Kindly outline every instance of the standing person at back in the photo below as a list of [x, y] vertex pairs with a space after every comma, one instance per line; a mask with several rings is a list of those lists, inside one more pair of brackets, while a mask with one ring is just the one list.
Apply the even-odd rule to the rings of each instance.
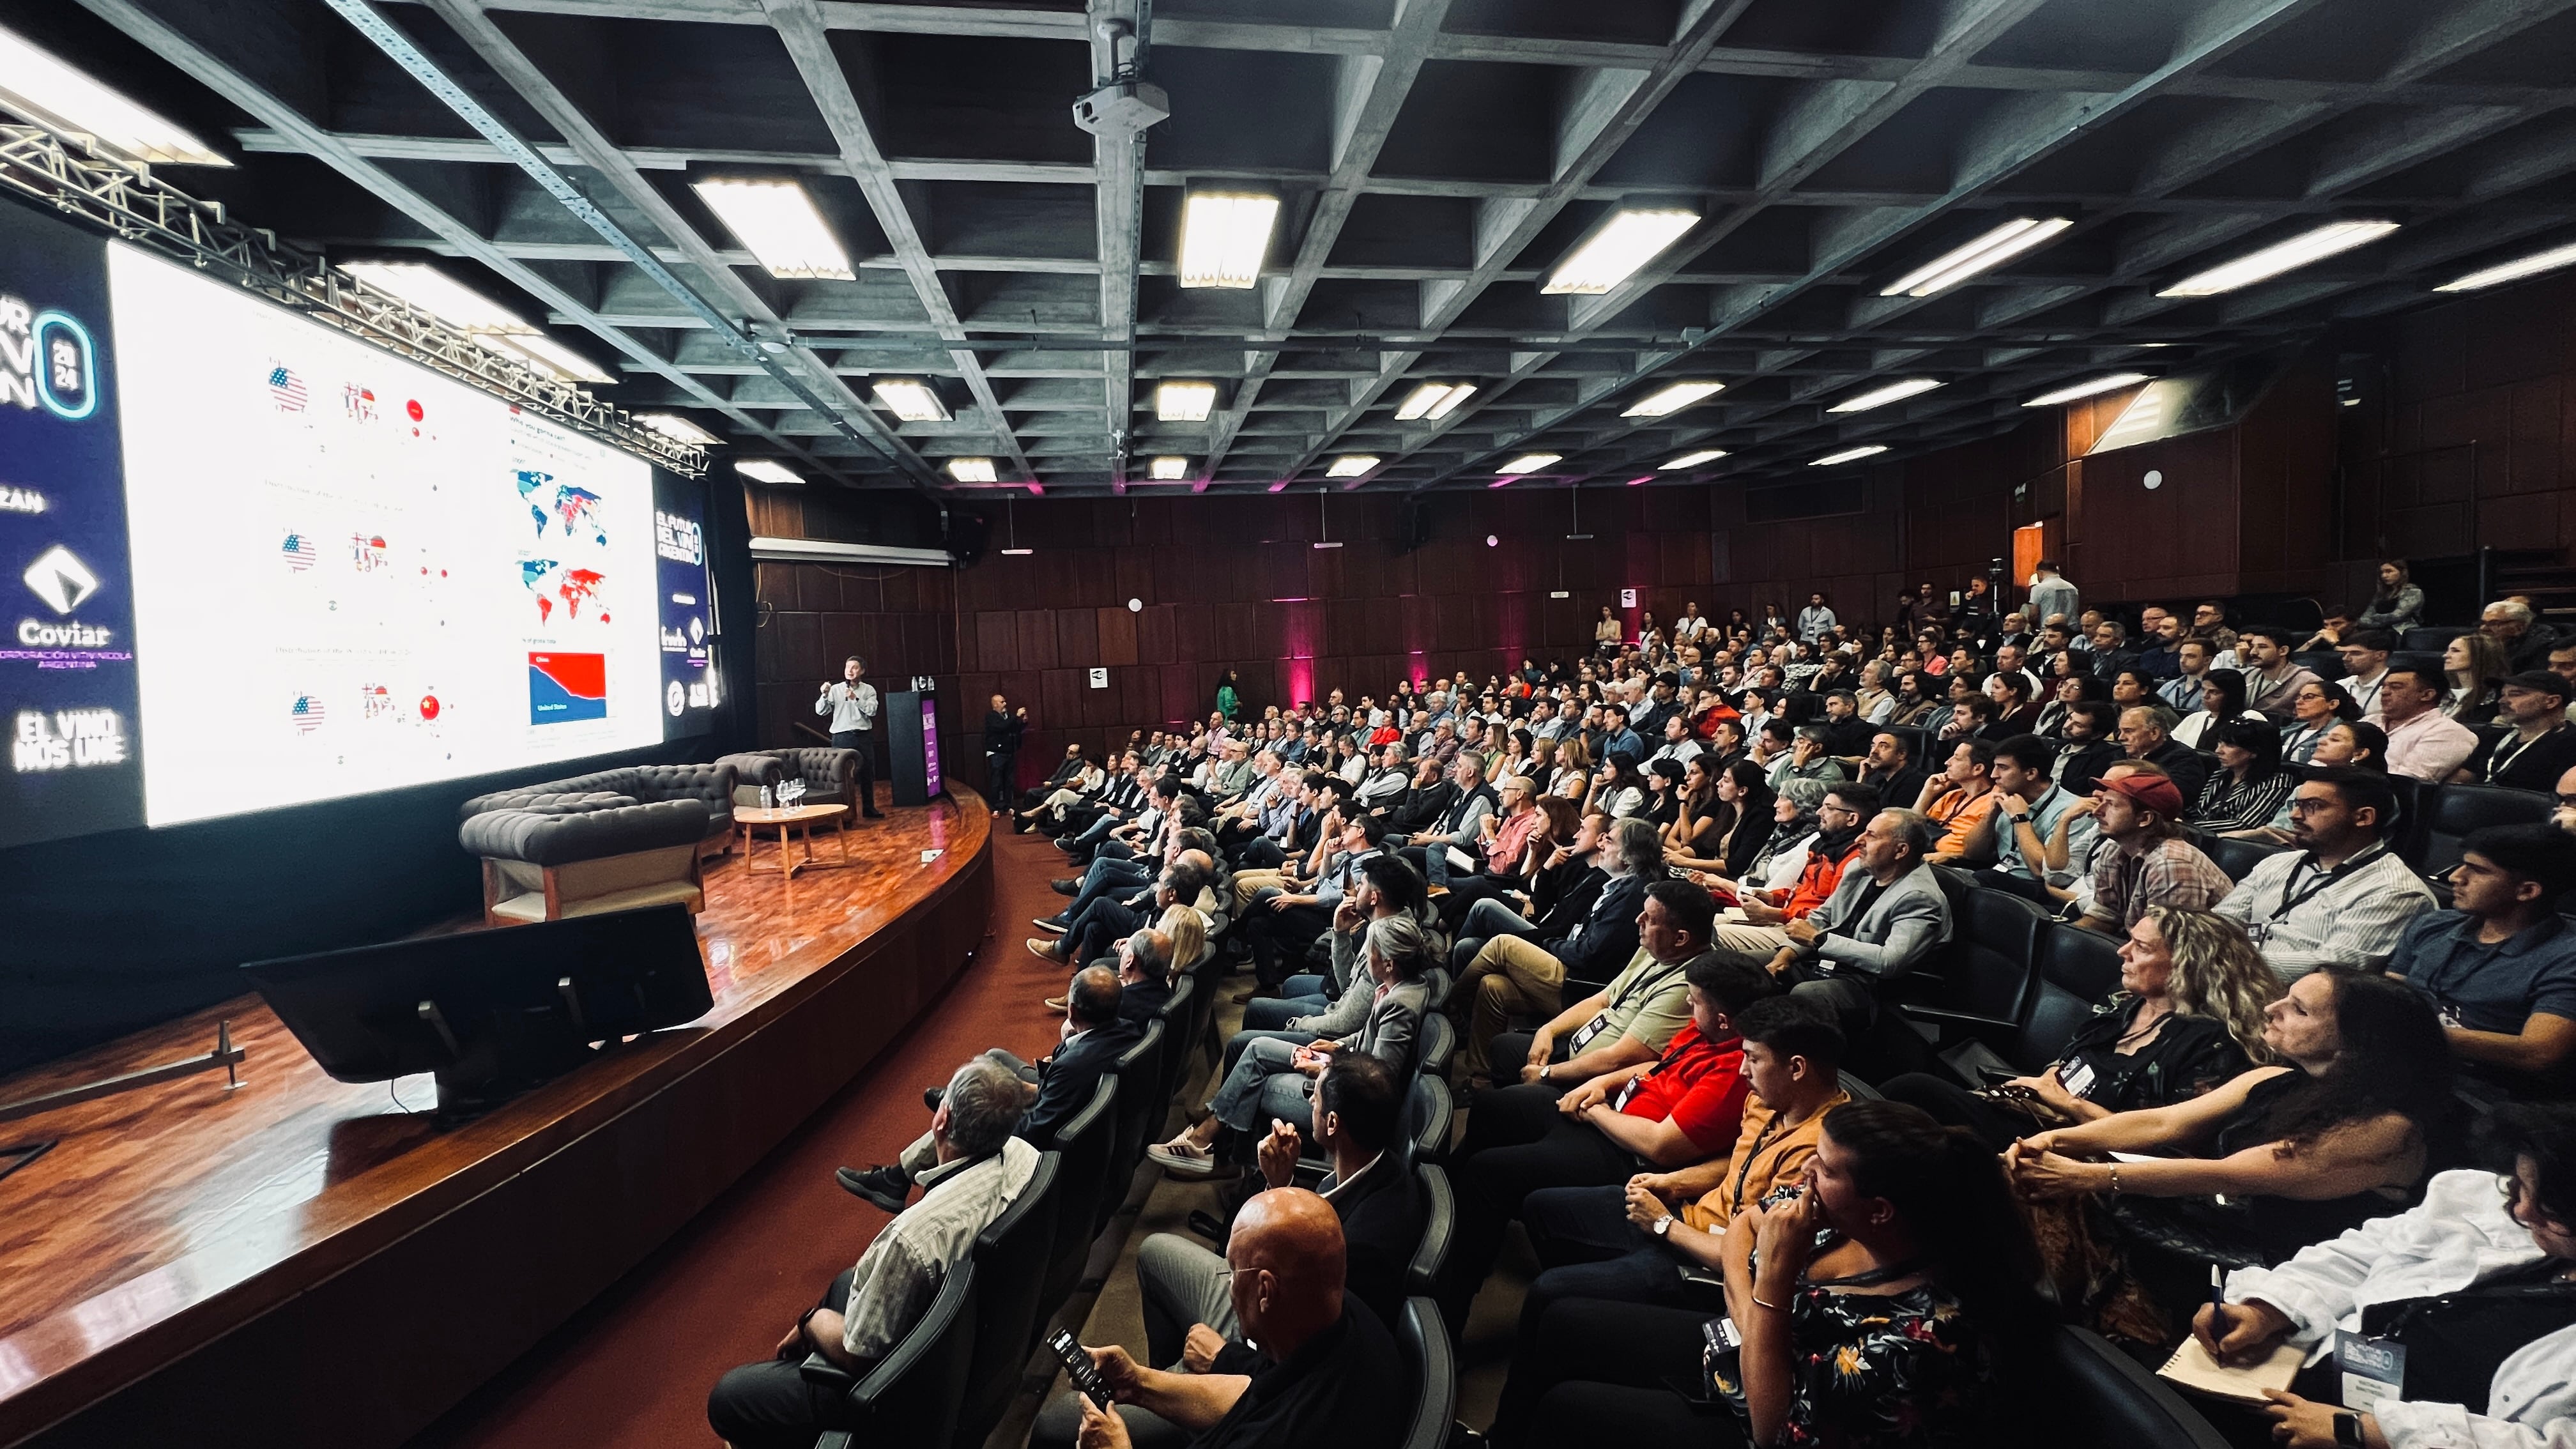
[[866, 662], [861, 656], [851, 655], [845, 661], [842, 680], [824, 683], [813, 708], [815, 714], [829, 717], [832, 746], [855, 751], [857, 758], [856, 796], [865, 818], [883, 818], [876, 806], [874, 794], [875, 773], [871, 744], [881, 701], [876, 687], [864, 681]]
[[2079, 588], [2062, 575], [2059, 563], [2052, 560], [2041, 560], [2036, 565], [2028, 596], [2028, 619], [2034, 628], [2043, 627], [2054, 618], [2072, 623], [2079, 618], [2082, 608]]

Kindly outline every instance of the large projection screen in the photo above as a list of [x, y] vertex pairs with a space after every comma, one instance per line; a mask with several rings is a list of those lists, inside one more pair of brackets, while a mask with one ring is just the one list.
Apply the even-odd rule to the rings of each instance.
[[139, 678], [146, 820], [160, 826], [653, 745], [666, 737], [663, 643], [652, 469], [645, 462], [128, 245], [108, 249]]

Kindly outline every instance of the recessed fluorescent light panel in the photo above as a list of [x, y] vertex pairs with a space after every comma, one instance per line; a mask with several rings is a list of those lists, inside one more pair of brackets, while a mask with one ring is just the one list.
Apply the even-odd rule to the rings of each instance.
[[2039, 246], [2072, 226], [2067, 218], [2017, 218], [2000, 225], [1957, 248], [1908, 273], [1882, 290], [1881, 296], [1928, 296]]
[[1479, 389], [1476, 384], [1427, 382], [1417, 386], [1398, 408], [1395, 416], [1398, 421], [1439, 420], [1444, 418]]
[[1541, 288], [1543, 294], [1601, 295], [1610, 292], [1698, 223], [1698, 211], [1680, 208], [1634, 208], [1623, 205], [1596, 231], [1560, 262]]
[[2396, 222], [2366, 220], [2337, 222], [2321, 226], [2191, 276], [2156, 295], [2167, 298], [2212, 296], [2260, 282], [2377, 240], [2399, 228]]
[[963, 483], [993, 483], [997, 481], [995, 465], [991, 459], [979, 457], [960, 457], [951, 459], [947, 465], [947, 470], [956, 481]]
[[771, 459], [742, 459], [735, 463], [737, 473], [756, 482], [784, 485], [801, 484], [803, 478]]
[[1497, 469], [1497, 473], [1504, 476], [1516, 476], [1530, 473], [1547, 468], [1561, 461], [1561, 454], [1535, 452], [1519, 456]]
[[1814, 460], [1810, 466], [1832, 466], [1855, 461], [1889, 451], [1885, 445], [1864, 445], [1830, 454]]
[[681, 444], [702, 447], [719, 446], [723, 440], [685, 418], [677, 415], [664, 413], [635, 414], [631, 419], [635, 424]]
[[1189, 473], [1189, 461], [1186, 457], [1170, 456], [1159, 456], [1151, 459], [1149, 466], [1149, 476], [1156, 481], [1175, 481], [1188, 479]]
[[1159, 384], [1156, 390], [1156, 414], [1160, 421], [1204, 422], [1210, 415], [1215, 404], [1216, 390], [1214, 383], [1202, 381], [1167, 381]]
[[0, 103], [52, 130], [91, 137], [100, 146], [130, 160], [153, 165], [231, 166], [231, 162], [185, 129], [143, 107], [12, 32], [0, 28]]
[[1257, 280], [1279, 209], [1279, 198], [1270, 195], [1206, 192], [1194, 192], [1185, 198], [1179, 260], [1180, 285], [1185, 288], [1249, 289]]
[[2576, 244], [2570, 244], [2469, 273], [2433, 289], [2440, 292], [2464, 292], [2499, 285], [2576, 264]]
[[933, 422], [950, 420], [950, 413], [934, 389], [926, 382], [914, 379], [891, 378], [876, 380], [871, 385], [877, 400], [905, 422]]
[[1706, 381], [1675, 382], [1631, 405], [1621, 415], [1629, 417], [1656, 417], [1668, 415], [1698, 402], [1723, 390], [1725, 384]]
[[1727, 451], [1719, 449], [1704, 449], [1683, 454], [1659, 465], [1660, 472], [1692, 468], [1727, 456]]
[[1929, 378], [1911, 378], [1888, 384], [1854, 396], [1829, 407], [1828, 412], [1840, 414], [1863, 412], [1927, 392], [1943, 385], [1940, 380]]
[[786, 279], [855, 279], [849, 257], [801, 184], [792, 180], [714, 180], [694, 182], [694, 190], [771, 275]]
[[2039, 407], [2063, 403], [2114, 391], [2149, 380], [2148, 374], [2122, 371], [2059, 388], [2030, 399], [2022, 405], [2029, 407]]
[[1372, 455], [1340, 455], [1328, 465], [1326, 477], [1331, 478], [1346, 478], [1364, 475], [1379, 464], [1380, 458]]

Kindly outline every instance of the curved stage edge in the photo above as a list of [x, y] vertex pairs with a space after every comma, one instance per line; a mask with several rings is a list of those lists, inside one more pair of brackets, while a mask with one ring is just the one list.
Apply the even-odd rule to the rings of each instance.
[[60, 1139], [0, 1189], [0, 1447], [128, 1444], [394, 1446], [415, 1435], [639, 1263], [872, 1064], [964, 968], [984, 934], [992, 893], [990, 811], [970, 788], [951, 783], [951, 797], [848, 832], [851, 865], [836, 869], [830, 833], [813, 846], [821, 868], [786, 882], [736, 853], [709, 869], [698, 931], [717, 1005], [700, 1022], [637, 1042], [452, 1131], [431, 1126], [427, 1077], [404, 1080], [407, 1113], [385, 1085], [332, 1082], [255, 997], [239, 999], [0, 1084], [7, 1100], [206, 1051], [222, 1018], [250, 1054], [236, 1091], [211, 1072], [0, 1126], [0, 1143]]

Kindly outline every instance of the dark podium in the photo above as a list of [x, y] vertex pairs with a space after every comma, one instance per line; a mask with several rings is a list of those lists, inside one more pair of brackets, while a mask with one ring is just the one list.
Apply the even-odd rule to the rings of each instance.
[[938, 741], [937, 698], [932, 690], [904, 690], [891, 693], [884, 715], [894, 805], [919, 807], [944, 792]]

